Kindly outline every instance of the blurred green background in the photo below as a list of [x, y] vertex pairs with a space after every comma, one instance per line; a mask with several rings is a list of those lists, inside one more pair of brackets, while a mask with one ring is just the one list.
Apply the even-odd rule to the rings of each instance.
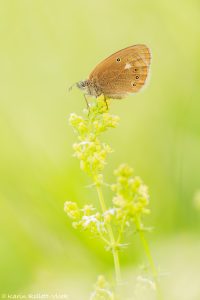
[[[153, 57], [149, 84], [143, 91], [122, 101], [115, 101], [112, 105], [112, 112], [120, 116], [120, 127], [105, 134], [105, 139], [115, 149], [105, 170], [105, 176], [109, 182], [113, 180], [112, 171], [122, 162], [127, 162], [133, 166], [137, 174], [141, 176], [150, 189], [152, 214], [145, 223], [155, 227], [154, 232], [148, 236], [154, 256], [161, 269], [172, 274], [164, 280], [171, 299], [200, 300], [200, 292], [197, 287], [200, 276], [196, 269], [199, 263], [200, 192], [200, 83], [200, 0], [163, 0], [153, 0], [95, 1], [91, 0], [77, 1], [60, 0], [56, 1], [41, 0], [0, 0], [0, 123], [1, 127], [0, 140], [0, 201], [1, 205], [0, 222], [0, 292], [8, 293], [43, 292], [64, 292], [74, 299], [86, 299], [99, 272], [112, 275], [112, 258], [104, 250], [102, 245], [87, 235], [76, 232], [63, 211], [63, 204], [67, 199], [81, 203], [96, 201], [95, 191], [85, 188], [90, 182], [86, 175], [80, 171], [78, 162], [73, 156], [72, 145], [76, 139], [68, 123], [68, 117], [71, 112], [81, 113], [86, 104], [80, 91], [74, 89], [71, 93], [67, 92], [68, 87], [75, 82], [86, 78], [97, 63], [114, 52], [128, 46], [139, 43], [145, 43], [151, 48]], [[124, 270], [137, 267], [144, 261], [144, 255], [138, 242], [133, 240], [128, 250], [121, 254], [121, 259]]]

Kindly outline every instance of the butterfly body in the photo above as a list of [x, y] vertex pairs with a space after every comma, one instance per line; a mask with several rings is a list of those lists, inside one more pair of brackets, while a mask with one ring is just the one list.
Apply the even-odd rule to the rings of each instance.
[[137, 92], [143, 87], [146, 81], [149, 72], [149, 68], [151, 60], [151, 55], [150, 51], [148, 47], [144, 45], [134, 45], [121, 50], [113, 54], [98, 64], [90, 74], [87, 80], [81, 81], [76, 84], [78, 88], [84, 91], [86, 95], [97, 97], [103, 94], [107, 98], [116, 99], [120, 99]]

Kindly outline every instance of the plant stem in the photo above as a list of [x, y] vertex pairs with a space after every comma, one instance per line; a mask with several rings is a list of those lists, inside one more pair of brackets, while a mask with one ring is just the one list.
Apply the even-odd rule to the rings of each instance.
[[163, 297], [161, 291], [158, 277], [158, 273], [153, 259], [151, 253], [148, 242], [147, 241], [145, 237], [145, 235], [143, 230], [141, 227], [141, 223], [139, 219], [137, 219], [135, 223], [136, 223], [136, 227], [139, 232], [141, 242], [143, 246], [147, 259], [149, 263], [150, 267], [154, 280], [156, 287], [157, 295], [157, 299], [159, 300], [163, 300]]
[[[119, 252], [116, 247], [117, 246], [116, 243], [113, 231], [111, 226], [109, 223], [105, 226], [107, 226], [108, 233], [110, 241], [110, 245], [112, 249], [112, 251], [114, 262], [116, 278], [116, 282], [119, 283], [121, 282], [121, 275], [119, 257]], [[105, 213], [107, 209], [106, 206], [103, 195], [101, 187], [98, 185], [96, 185], [96, 188], [99, 200], [103, 213]]]
[[125, 216], [122, 221], [121, 226], [117, 240], [117, 243], [120, 244], [123, 232], [124, 232], [124, 229], [126, 218]]

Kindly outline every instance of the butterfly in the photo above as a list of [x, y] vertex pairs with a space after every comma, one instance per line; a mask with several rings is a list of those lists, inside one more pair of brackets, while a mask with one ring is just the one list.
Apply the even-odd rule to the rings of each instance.
[[83, 91], [85, 95], [91, 96], [98, 97], [103, 94], [105, 98], [114, 99], [120, 99], [124, 98], [129, 95], [138, 92], [144, 86], [147, 79], [149, 73], [149, 69], [151, 61], [151, 52], [149, 48], [145, 45], [141, 44], [137, 44], [126, 48], [119, 51], [113, 54], [102, 61], [95, 67], [86, 80], [80, 81], [76, 83], [76, 86]]

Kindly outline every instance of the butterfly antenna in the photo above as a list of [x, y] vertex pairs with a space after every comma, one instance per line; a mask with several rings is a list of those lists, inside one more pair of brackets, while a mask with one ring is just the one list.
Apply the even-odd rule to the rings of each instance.
[[77, 83], [75, 83], [68, 88], [68, 92], [70, 92]]

